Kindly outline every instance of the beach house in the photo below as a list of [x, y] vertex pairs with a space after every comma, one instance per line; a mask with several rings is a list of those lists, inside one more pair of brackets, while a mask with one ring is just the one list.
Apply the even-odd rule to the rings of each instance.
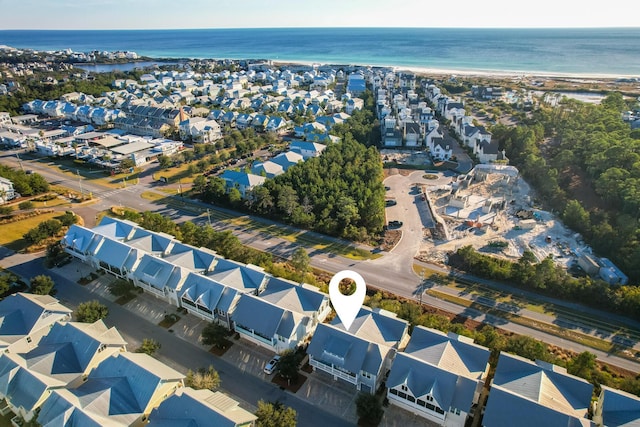
[[593, 385], [581, 378], [568, 374], [564, 368], [542, 361], [533, 361], [503, 352], [500, 355], [483, 417], [483, 427], [502, 427], [513, 426], [515, 421], [519, 427], [538, 427], [542, 425], [554, 426], [558, 425], [591, 426], [591, 422], [587, 417], [592, 395]]
[[54, 389], [44, 402], [37, 418], [37, 422], [44, 427], [52, 427], [60, 425], [61, 418], [67, 421], [64, 425], [106, 426], [111, 425], [140, 426], [144, 424], [152, 410], [168, 397], [184, 386], [184, 375], [146, 354], [123, 352], [107, 358], [89, 373], [86, 380], [75, 389]]
[[9, 353], [23, 353], [32, 350], [49, 331], [56, 322], [65, 322], [71, 320], [72, 310], [63, 305], [56, 299], [49, 295], [37, 295], [20, 292], [9, 296], [0, 301], [0, 352]]
[[25, 353], [5, 353], [0, 356], [0, 397], [5, 399], [10, 409], [25, 420], [29, 422], [52, 390], [62, 388], [74, 388], [80, 385], [92, 369], [109, 356], [126, 350], [126, 343], [115, 328], [108, 328], [101, 319], [92, 324], [75, 322], [55, 323], [48, 334], [38, 343], [37, 347]]
[[388, 388], [387, 397], [391, 403], [410, 411], [440, 425], [453, 426], [464, 426], [468, 417], [477, 404], [489, 370], [489, 350], [473, 343], [473, 340], [453, 333], [445, 334], [439, 331], [417, 325], [413, 331], [411, 338], [404, 352], [397, 354], [386, 382]]

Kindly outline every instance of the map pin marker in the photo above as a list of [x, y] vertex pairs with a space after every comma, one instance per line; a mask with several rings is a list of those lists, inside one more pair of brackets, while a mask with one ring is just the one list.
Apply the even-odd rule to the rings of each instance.
[[[330, 281], [329, 286], [329, 294], [331, 302], [340, 320], [347, 331], [349, 330], [363, 304], [366, 293], [366, 283], [360, 274], [354, 271], [348, 270], [344, 270], [335, 274]], [[355, 282], [356, 288], [355, 292], [351, 295], [346, 295], [342, 294], [339, 288], [340, 282], [346, 278], [350, 279]]]

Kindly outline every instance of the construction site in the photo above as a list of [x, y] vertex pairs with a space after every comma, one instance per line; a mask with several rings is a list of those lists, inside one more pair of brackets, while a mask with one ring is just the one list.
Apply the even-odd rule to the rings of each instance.
[[568, 268], [577, 262], [581, 254], [589, 254], [590, 250], [582, 241], [579, 234], [572, 232], [550, 213], [536, 208], [534, 204], [531, 190], [514, 166], [479, 164], [467, 174], [454, 176], [449, 184], [432, 186], [423, 182], [420, 186], [435, 222], [434, 228], [425, 228], [425, 239], [417, 258], [427, 261], [445, 263], [447, 253], [469, 244], [477, 250], [513, 260], [520, 258], [525, 250], [531, 251], [539, 261], [551, 255], [555, 262]]

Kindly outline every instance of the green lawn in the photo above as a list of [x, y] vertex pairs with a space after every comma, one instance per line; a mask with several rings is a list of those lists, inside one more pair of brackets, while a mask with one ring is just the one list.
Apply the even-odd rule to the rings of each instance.
[[28, 246], [26, 241], [22, 237], [25, 233], [39, 225], [42, 222], [56, 217], [61, 215], [61, 212], [52, 212], [36, 216], [19, 221], [9, 223], [0, 225], [0, 245], [3, 245], [16, 252], [22, 250]]
[[71, 203], [59, 197], [58, 198], [46, 201], [38, 202], [34, 201], [33, 204], [34, 204], [34, 208], [44, 209], [53, 207], [57, 206], [66, 205], [71, 206]]
[[188, 183], [192, 183], [195, 177], [200, 174], [190, 175], [188, 171], [190, 164], [196, 164], [193, 162], [191, 163], [184, 163], [177, 167], [171, 167], [167, 169], [160, 170], [153, 174], [153, 178], [157, 180], [163, 177], [167, 179], [169, 184], [175, 184], [180, 183], [184, 184]]
[[109, 174], [108, 170], [97, 167], [87, 163], [77, 164], [70, 158], [61, 158], [54, 161], [47, 158], [39, 159], [39, 162], [44, 164], [48, 167], [56, 170], [64, 174], [69, 178], [79, 179], [79, 176], [88, 181], [112, 188], [121, 188], [130, 183], [135, 183], [138, 178], [139, 170], [136, 170], [132, 173], [123, 173], [112, 175]]

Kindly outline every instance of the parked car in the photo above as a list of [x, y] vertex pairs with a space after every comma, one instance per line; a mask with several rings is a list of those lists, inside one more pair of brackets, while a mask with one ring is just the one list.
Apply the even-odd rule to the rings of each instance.
[[275, 372], [278, 363], [280, 359], [280, 355], [275, 355], [265, 366], [263, 370], [265, 374], [270, 375]]
[[393, 206], [397, 204], [396, 200], [391, 199], [387, 199], [386, 201], [385, 199], [385, 206], [388, 207]]
[[402, 221], [392, 220], [394, 221], [389, 221], [388, 226], [389, 224], [389, 228], [398, 228], [402, 227], [403, 223]]

